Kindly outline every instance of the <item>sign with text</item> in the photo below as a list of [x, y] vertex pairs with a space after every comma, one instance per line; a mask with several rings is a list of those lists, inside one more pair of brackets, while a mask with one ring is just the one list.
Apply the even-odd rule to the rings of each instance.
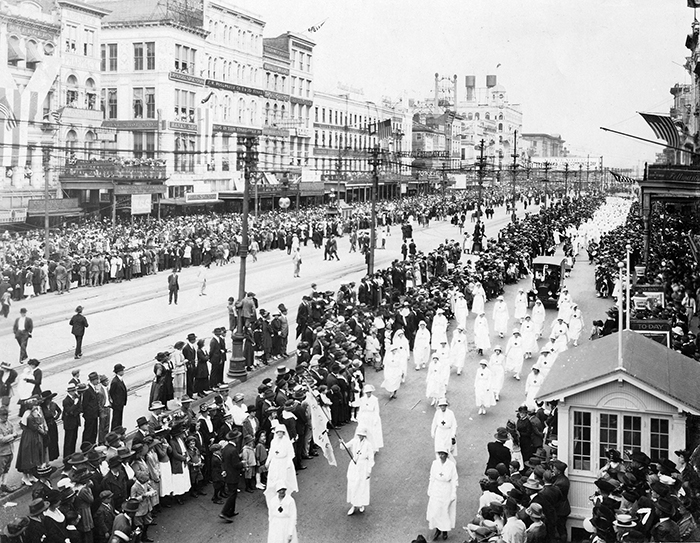
[[259, 89], [235, 84], [211, 79], [206, 79], [206, 86], [210, 88], [215, 88], [225, 90], [232, 92], [242, 93], [252, 95], [258, 96], [262, 96], [264, 92], [262, 89]]
[[131, 214], [133, 215], [150, 214], [152, 202], [152, 198], [150, 194], [131, 194]]
[[218, 192], [212, 192], [208, 193], [185, 193], [185, 202], [193, 204], [200, 204], [218, 202], [219, 198]]
[[203, 86], [205, 83], [205, 79], [199, 77], [193, 76], [187, 73], [171, 71], [168, 76], [170, 80], [178, 81], [188, 83], [199, 86]]
[[671, 325], [668, 320], [654, 319], [644, 320], [630, 319], [630, 329], [670, 348], [670, 335]]

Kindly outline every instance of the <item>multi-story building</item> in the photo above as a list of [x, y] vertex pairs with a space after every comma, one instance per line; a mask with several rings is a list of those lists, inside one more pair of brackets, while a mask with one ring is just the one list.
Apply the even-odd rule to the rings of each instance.
[[519, 135], [518, 146], [525, 151], [528, 157], [564, 157], [568, 155], [568, 151], [564, 144], [565, 142], [559, 134], [533, 133], [523, 133]]
[[[61, 75], [62, 58], [69, 56], [64, 41], [68, 36], [61, 24], [62, 15], [70, 15], [67, 19], [78, 21], [84, 13], [86, 25], [79, 28], [96, 28], [103, 13], [85, 8], [78, 2], [61, 2], [60, 6], [47, 3], [31, 3], [8, 0], [0, 6], [0, 108], [0, 160], [2, 175], [0, 182], [0, 223], [25, 222], [30, 200], [43, 200], [46, 191], [53, 198], [57, 193], [52, 157], [56, 152], [58, 127], [51, 113], [58, 110], [59, 101], [57, 79]], [[86, 49], [84, 56], [89, 64], [92, 52]], [[83, 37], [76, 35], [70, 43], [78, 44]], [[85, 85], [88, 80], [84, 77], [80, 85]], [[58, 206], [51, 204], [52, 210]]]

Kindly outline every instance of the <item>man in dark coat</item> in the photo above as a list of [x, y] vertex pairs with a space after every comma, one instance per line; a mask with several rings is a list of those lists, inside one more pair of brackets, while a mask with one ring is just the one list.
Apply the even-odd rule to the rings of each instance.
[[221, 338], [222, 330], [221, 328], [215, 328], [213, 331], [213, 336], [210, 341], [209, 350], [209, 361], [211, 365], [211, 370], [209, 378], [209, 385], [211, 389], [217, 386], [223, 382], [224, 368], [226, 357], [225, 347]]
[[182, 352], [186, 360], [186, 392], [189, 397], [193, 397], [194, 393], [193, 389], [196, 364], [196, 358], [197, 344], [196, 346], [197, 337], [195, 333], [190, 333], [187, 337], [188, 343], [183, 347]]
[[112, 408], [112, 413], [111, 430], [119, 426], [123, 426], [123, 414], [124, 408], [127, 403], [127, 388], [123, 380], [125, 367], [119, 363], [114, 366], [114, 376], [110, 383], [109, 391], [109, 395]]
[[5, 406], [9, 406], [13, 387], [16, 381], [18, 375], [17, 371], [13, 369], [11, 363], [4, 361], [0, 362], [0, 403]]
[[504, 427], [499, 427], [494, 435], [496, 441], [487, 444], [487, 448], [489, 455], [485, 471], [491, 468], [495, 469], [498, 464], [510, 465], [511, 457], [510, 451], [504, 444], [508, 437], [508, 430]]
[[82, 412], [85, 423], [83, 435], [83, 440], [96, 445], [98, 431], [99, 417], [99, 386], [100, 388], [99, 376], [95, 371], [89, 374], [90, 383], [87, 388], [82, 397]]
[[13, 332], [16, 340], [20, 347], [20, 363], [28, 358], [27, 349], [28, 339], [32, 337], [33, 329], [33, 320], [27, 316], [27, 308], [20, 308], [20, 316], [15, 321], [13, 325]]
[[299, 337], [307, 324], [309, 320], [310, 314], [310, 303], [311, 299], [308, 295], [304, 295], [300, 304], [298, 308], [296, 319], [296, 336], [294, 337]]
[[655, 503], [655, 511], [659, 518], [659, 522], [651, 529], [652, 540], [656, 542], [676, 542], [681, 541], [680, 530], [678, 524], [672, 519], [676, 512], [674, 504], [668, 498], [662, 497]]
[[234, 430], [226, 436], [227, 443], [222, 450], [222, 466], [225, 481], [229, 495], [221, 511], [219, 517], [230, 523], [237, 514], [236, 510], [236, 503], [238, 491], [238, 486], [243, 466], [239, 451], [236, 445], [240, 432]]
[[80, 305], [75, 308], [75, 315], [70, 319], [69, 324], [72, 328], [71, 332], [75, 337], [76, 344], [74, 358], [78, 359], [82, 357], [82, 343], [84, 334], [86, 329], [89, 325], [87, 320], [82, 313], [84, 308]]
[[562, 498], [556, 505], [557, 517], [557, 534], [561, 541], [565, 541], [567, 536], [566, 525], [567, 519], [571, 512], [570, 503], [568, 497], [570, 485], [569, 478], [564, 474], [567, 468], [567, 464], [560, 460], [556, 460], [552, 462], [551, 469], [554, 476], [553, 485], [560, 490]]
[[179, 284], [179, 277], [175, 268], [168, 277], [169, 304], [172, 304], [174, 299], [176, 306], [178, 302]]
[[78, 430], [80, 426], [80, 420], [81, 404], [76, 385], [72, 384], [67, 387], [67, 394], [62, 403], [63, 410], [62, 417], [64, 430], [65, 434], [64, 439], [63, 458], [68, 457], [75, 452], [77, 440]]

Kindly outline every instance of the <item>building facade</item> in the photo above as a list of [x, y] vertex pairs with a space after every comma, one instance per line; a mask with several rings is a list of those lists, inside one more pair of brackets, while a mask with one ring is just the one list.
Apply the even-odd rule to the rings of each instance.
[[564, 144], [565, 142], [559, 134], [531, 133], [521, 133], [519, 140], [519, 144], [524, 150], [528, 157], [564, 157], [568, 155], [568, 151]]

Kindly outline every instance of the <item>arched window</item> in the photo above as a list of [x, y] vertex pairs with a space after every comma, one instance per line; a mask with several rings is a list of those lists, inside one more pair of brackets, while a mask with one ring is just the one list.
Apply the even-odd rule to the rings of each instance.
[[8, 65], [17, 66], [18, 62], [25, 59], [26, 57], [22, 43], [18, 36], [10, 36], [8, 39]]
[[504, 118], [502, 113], [500, 113], [498, 117], [498, 120], [503, 120]]
[[245, 112], [245, 102], [243, 98], [239, 98], [238, 105], [238, 121], [239, 123], [243, 123], [244, 116]]
[[473, 113], [469, 113], [468, 116], [468, 120], [471, 120], [469, 121], [473, 120], [474, 116], [473, 117]]
[[486, 112], [484, 117], [486, 121], [487, 120], [490, 120], [490, 116], [489, 112]]
[[252, 102], [251, 100], [250, 111], [250, 124], [252, 125], [256, 125], [257, 123], [257, 102], [253, 100]]
[[78, 80], [74, 75], [70, 75], [67, 79], [66, 102], [66, 106], [74, 108], [78, 107]]
[[503, 131], [503, 123], [499, 123], [498, 126], [498, 131]]
[[264, 122], [265, 126], [268, 126], [270, 121], [270, 104], [268, 101], [265, 105], [264, 114]]
[[276, 104], [273, 105], [272, 124], [275, 125], [277, 124], [278, 116], [278, 105]]
[[481, 119], [480, 118], [480, 114], [478, 112], [476, 113], [475, 114], [474, 119], [477, 120]]
[[85, 108], [91, 110], [95, 110], [97, 107], [97, 96], [95, 83], [92, 78], [87, 78], [85, 85], [86, 89], [85, 100]]
[[77, 143], [77, 135], [75, 131], [71, 129], [67, 132], [66, 137], [67, 146], [71, 153], [73, 153]]
[[285, 120], [286, 118], [286, 109], [284, 105], [282, 105], [280, 109], [280, 116], [281, 120]]
[[89, 159], [93, 157], [94, 148], [95, 148], [96, 137], [94, 131], [88, 130], [85, 135], [85, 144], [87, 151], [87, 158]]

